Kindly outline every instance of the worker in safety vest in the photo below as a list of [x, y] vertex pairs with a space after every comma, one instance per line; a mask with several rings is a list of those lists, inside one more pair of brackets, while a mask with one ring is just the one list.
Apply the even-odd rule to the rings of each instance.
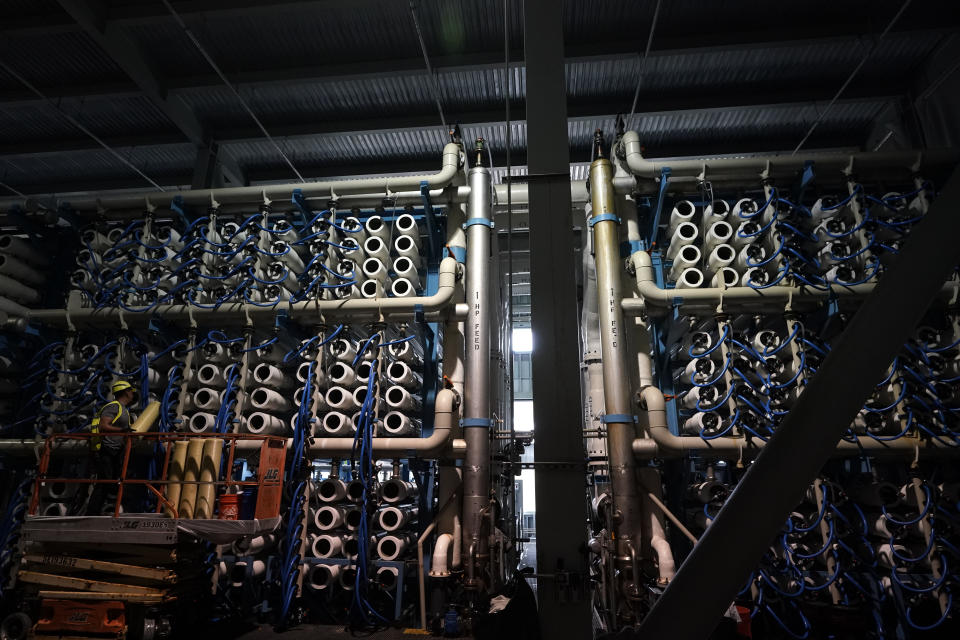
[[[131, 419], [128, 407], [134, 402], [136, 394], [130, 382], [121, 380], [114, 383], [111, 390], [115, 399], [100, 408], [90, 425], [91, 437], [89, 441], [93, 465], [98, 479], [118, 479], [124, 450], [124, 438], [110, 437], [105, 434], [130, 432]], [[96, 483], [91, 493], [86, 515], [102, 515], [108, 485]]]

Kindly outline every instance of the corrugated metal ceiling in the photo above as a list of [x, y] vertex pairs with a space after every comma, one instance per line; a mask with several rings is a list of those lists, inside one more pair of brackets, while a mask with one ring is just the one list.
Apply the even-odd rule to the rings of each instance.
[[[238, 86], [241, 94], [297, 165], [326, 172], [338, 166], [384, 171], [383, 164], [435, 158], [446, 139], [433, 100], [434, 82], [419, 65], [420, 53], [407, 3], [369, 0], [327, 4], [322, 13], [310, 2], [248, 12], [238, 9], [201, 11], [206, 2], [199, 0], [184, 18], [228, 76], [258, 73], [262, 81], [278, 71], [277, 79]], [[797, 142], [873, 41], [861, 33], [878, 33], [900, 2], [881, 0], [778, 6], [772, 18], [770, 4], [752, 0], [675, 0], [663, 4], [654, 50], [645, 68], [636, 126], [650, 154], [751, 149]], [[118, 150], [147, 173], [190, 175], [196, 154], [189, 143], [169, 143], [178, 130], [164, 109], [193, 113], [236, 163], [253, 174], [282, 172], [284, 164], [272, 144], [259, 138], [242, 106], [226, 87], [210, 82], [211, 68], [160, 4], [138, 0], [109, 1], [107, 16], [126, 16], [111, 25], [141, 51], [161, 87], [172, 86], [166, 103], [109, 88], [132, 84], [130, 77], [82, 30], [64, 27], [43, 37], [38, 26], [0, 37], [0, 60], [52, 95], [85, 93], [78, 86], [92, 86], [88, 95], [63, 100], [62, 107], [100, 136], [143, 141]], [[579, 57], [568, 61], [566, 73], [571, 118], [568, 128], [573, 160], [580, 160], [596, 127], [612, 130], [614, 113], [629, 111], [639, 68], [636, 52], [644, 46], [654, 3], [629, 0], [565, 0], [563, 6], [567, 44]], [[502, 69], [503, 33], [502, 0], [420, 0], [417, 4], [427, 48], [434, 61], [443, 61], [435, 77], [449, 123], [465, 120], [464, 137], [485, 136], [500, 161], [506, 139], [501, 113], [504, 96]], [[47, 149], [56, 141], [84, 138], [57, 110], [37, 100], [24, 100], [25, 87], [0, 68], [0, 169], [28, 185], [126, 176], [131, 172], [91, 141], [89, 150], [39, 154], [29, 146]], [[833, 107], [818, 128], [819, 141], [862, 141], [889, 96], [900, 95], [943, 35], [939, 29], [892, 32], [879, 46], [850, 88], [850, 96]], [[25, 24], [48, 12], [65, 22], [56, 0], [0, 0], [0, 12]], [[522, 51], [521, 1], [513, 0], [510, 21], [512, 49]], [[519, 102], [526, 93], [525, 69], [519, 64], [510, 69], [511, 95]], [[513, 151], [521, 161], [526, 144], [525, 122], [513, 123]], [[919, 8], [903, 16], [906, 24], [929, 18]], [[321, 79], [328, 65], [338, 65], [340, 77]], [[347, 76], [343, 65], [373, 62]], [[296, 69], [308, 69], [308, 79], [291, 77]], [[518, 103], [513, 119], [526, 117]], [[793, 24], [808, 25], [791, 36]]]

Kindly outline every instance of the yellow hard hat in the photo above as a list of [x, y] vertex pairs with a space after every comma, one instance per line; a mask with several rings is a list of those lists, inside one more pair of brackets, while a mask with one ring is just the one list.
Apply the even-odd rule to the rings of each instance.
[[114, 383], [111, 388], [112, 393], [115, 395], [123, 391], [133, 388], [131, 384], [126, 381], [122, 380]]

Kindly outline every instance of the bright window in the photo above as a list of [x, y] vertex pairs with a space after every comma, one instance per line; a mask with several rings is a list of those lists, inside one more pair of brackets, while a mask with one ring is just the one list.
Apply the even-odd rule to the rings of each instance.
[[512, 332], [512, 348], [514, 353], [528, 353], [532, 352], [533, 342], [532, 332], [531, 328], [514, 328]]

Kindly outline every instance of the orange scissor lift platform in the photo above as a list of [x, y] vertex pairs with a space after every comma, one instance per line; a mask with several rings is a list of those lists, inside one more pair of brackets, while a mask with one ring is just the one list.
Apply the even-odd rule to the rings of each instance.
[[[141, 626], [144, 608], [185, 605], [203, 598], [210, 590], [210, 578], [201, 571], [204, 565], [201, 540], [224, 544], [240, 538], [270, 532], [278, 527], [285, 462], [286, 438], [240, 434], [153, 434], [122, 434], [126, 439], [119, 479], [89, 479], [56, 477], [48, 472], [58, 452], [85, 447], [90, 434], [56, 434], [47, 438], [40, 462], [29, 511], [21, 531], [21, 566], [16, 578], [20, 588], [40, 603], [34, 610], [34, 637], [125, 638], [133, 609]], [[228, 520], [178, 517], [177, 506], [168, 501], [166, 488], [173, 483], [167, 476], [175, 441], [220, 438], [227, 449], [225, 470], [214, 479], [194, 484], [215, 485], [215, 492], [235, 492], [247, 488], [256, 488], [255, 518], [251, 520]], [[116, 487], [117, 495], [113, 516], [37, 516], [44, 486], [58, 484], [87, 486], [98, 483]], [[128, 478], [130, 457], [145, 448], [165, 456], [158, 478]], [[157, 498], [157, 512], [131, 513], [120, 510], [125, 487], [142, 486]], [[258, 457], [256, 480], [233, 480], [231, 472], [240, 441], [254, 441], [243, 454]]]

